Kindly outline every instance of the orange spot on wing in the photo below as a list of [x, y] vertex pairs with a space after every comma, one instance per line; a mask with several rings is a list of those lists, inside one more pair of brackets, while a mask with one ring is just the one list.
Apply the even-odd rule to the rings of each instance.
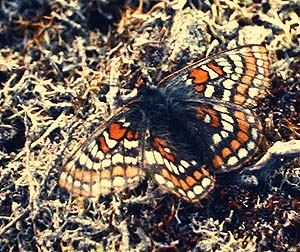
[[216, 111], [211, 109], [207, 109], [207, 113], [211, 116], [211, 120], [210, 125], [217, 128], [218, 127], [220, 126], [220, 121]]
[[218, 117], [216, 116], [212, 116], [211, 119], [212, 119], [210, 123], [211, 126], [217, 128], [220, 126], [220, 121]]
[[173, 162], [175, 159], [175, 157], [171, 154], [165, 151], [163, 147], [167, 147], [167, 143], [166, 141], [162, 139], [157, 137], [158, 138], [154, 138], [153, 142], [156, 147], [162, 156], [169, 160]]
[[240, 105], [245, 103], [246, 99], [246, 97], [244, 97], [244, 96], [240, 94], [236, 94], [235, 96], [234, 94], [234, 103]]
[[205, 176], [209, 177], [210, 175], [210, 174], [204, 167], [203, 165], [201, 168], [202, 169], [200, 169], [204, 176]]
[[204, 118], [206, 114], [210, 114], [209, 115], [211, 119], [210, 124], [212, 127], [216, 127], [216, 128], [220, 126], [220, 121], [216, 111], [212, 109], [203, 107], [197, 107], [196, 109], [196, 113], [199, 119], [200, 118]]
[[83, 170], [79, 168], [77, 168], [74, 173], [73, 175], [74, 179], [79, 180], [83, 183], [93, 183], [97, 181], [98, 177], [98, 173], [91, 170]]
[[238, 150], [240, 148], [241, 144], [240, 142], [236, 140], [232, 140], [230, 143], [231, 146], [234, 151]]
[[243, 84], [239, 84], [237, 87], [237, 91], [242, 94], [246, 94], [247, 88], [248, 90], [248, 85]]
[[132, 178], [138, 176], [139, 172], [139, 171], [138, 167], [132, 166], [128, 166], [126, 169], [126, 177], [128, 178]]
[[106, 169], [104, 171], [103, 169], [100, 173], [100, 179], [111, 179], [111, 174], [110, 170]]
[[139, 138], [139, 132], [128, 131], [126, 135], [126, 138], [129, 140], [138, 140]]
[[181, 186], [181, 188], [185, 191], [187, 191], [189, 188], [188, 184], [184, 181], [185, 180], [180, 179], [179, 182]]
[[248, 122], [240, 120], [238, 120], [238, 125], [240, 129], [244, 132], [249, 132], [250, 126], [250, 124]]
[[246, 118], [244, 113], [240, 111], [234, 111], [234, 113], [235, 117], [244, 121], [245, 121]]
[[203, 177], [203, 174], [198, 171], [195, 171], [193, 174], [196, 179], [198, 180]]
[[246, 143], [248, 141], [249, 137], [248, 135], [241, 131], [238, 131], [237, 134], [237, 136], [239, 140], [242, 144]]
[[255, 78], [256, 73], [257, 72], [250, 69], [251, 68], [246, 68], [245, 73], [246, 76], [249, 76], [253, 78], [254, 76]]
[[109, 152], [110, 150], [110, 149], [107, 144], [104, 136], [102, 135], [100, 136], [98, 137], [100, 138], [98, 138], [100, 150], [101, 150], [105, 153]]
[[[247, 73], [248, 70], [255, 72], [257, 71], [256, 63], [256, 59], [252, 53], [248, 53], [246, 57], [244, 58], [245, 60], [245, 65], [246, 71], [245, 71], [247, 75]], [[251, 74], [250, 76], [252, 76]]]
[[193, 177], [189, 176], [185, 179], [186, 182], [190, 187], [196, 184], [197, 182]]
[[224, 166], [224, 161], [219, 155], [215, 155], [215, 157], [213, 161], [213, 164], [215, 168], [220, 168], [223, 164]]
[[250, 85], [252, 83], [253, 77], [247, 75], [243, 75], [241, 79], [241, 82], [247, 84], [245, 85]]
[[171, 180], [175, 186], [180, 187], [180, 184], [178, 178], [171, 174]]
[[199, 85], [195, 85], [195, 87], [194, 87], [196, 91], [200, 93], [204, 91], [206, 87], [205, 85], [197, 84]]
[[112, 171], [112, 175], [113, 177], [116, 176], [124, 176], [125, 172], [123, 167], [119, 166], [115, 166]]
[[109, 135], [111, 139], [118, 140], [124, 137], [125, 134], [127, 129], [122, 127], [120, 123], [112, 123], [109, 128]]
[[169, 172], [167, 171], [169, 170], [163, 169], [162, 168], [162, 173], [163, 177], [169, 180], [171, 180], [171, 177]]
[[193, 83], [198, 84], [198, 83], [202, 83], [206, 82], [209, 78], [208, 72], [205, 71], [201, 69], [197, 68], [193, 69], [192, 69], [189, 74], [189, 78], [193, 78]]
[[217, 74], [222, 75], [224, 74], [223, 70], [217, 65], [213, 64], [214, 63], [209, 63], [208, 66], [210, 68], [216, 72]]
[[224, 158], [225, 158], [232, 154], [231, 150], [228, 148], [226, 147], [222, 149], [222, 154]]
[[68, 190], [71, 190], [72, 189], [72, 185], [68, 183], [66, 179], [62, 179], [60, 176], [59, 181], [60, 182], [58, 182], [60, 187], [64, 188]]

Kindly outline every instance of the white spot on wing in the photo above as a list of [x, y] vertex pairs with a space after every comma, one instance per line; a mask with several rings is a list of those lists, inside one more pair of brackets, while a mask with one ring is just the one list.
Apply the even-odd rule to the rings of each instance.
[[242, 60], [240, 56], [235, 54], [233, 54], [229, 56], [234, 62], [235, 65], [239, 67], [243, 67]]
[[234, 129], [233, 125], [223, 120], [221, 122], [225, 130], [226, 128], [226, 131], [231, 132], [235, 131], [234, 130]]
[[214, 60], [218, 63], [219, 66], [228, 66], [229, 64], [229, 62], [223, 58], [218, 58]]
[[135, 157], [125, 156], [125, 163], [127, 164], [131, 164], [136, 165], [137, 163], [137, 157]]
[[207, 85], [206, 89], [204, 93], [205, 97], [212, 97], [212, 96], [215, 91], [214, 87], [211, 85]]
[[61, 180], [65, 181], [67, 177], [68, 173], [66, 172], [62, 172], [60, 175], [60, 180]]
[[104, 154], [100, 149], [97, 153], [96, 157], [101, 161], [104, 157]]
[[226, 120], [228, 122], [233, 124], [234, 123], [234, 119], [233, 121], [232, 117], [227, 114], [222, 113], [221, 115], [222, 119]]
[[125, 138], [124, 141], [124, 147], [128, 149], [137, 148], [139, 143], [140, 142], [136, 140], [132, 140], [130, 141]]
[[258, 96], [259, 92], [259, 89], [257, 88], [252, 87], [250, 88], [249, 89], [248, 93], [251, 98], [253, 98], [257, 96]]
[[256, 128], [252, 128], [251, 133], [254, 139], [257, 139], [258, 137], [258, 130]]
[[185, 169], [182, 165], [178, 165], [179, 172], [181, 173], [185, 173]]
[[147, 161], [148, 164], [153, 165], [151, 164], [156, 164], [156, 161], [154, 155], [152, 151], [145, 151], [145, 157]]
[[89, 158], [88, 157], [84, 152], [83, 153], [82, 151], [79, 159], [79, 163], [84, 166], [85, 166], [85, 165]]
[[221, 112], [225, 113], [229, 113], [227, 108], [223, 106], [218, 105], [214, 105], [213, 108], [218, 111]]
[[111, 166], [111, 159], [104, 159], [102, 162], [102, 167], [107, 168]]
[[78, 189], [81, 188], [82, 183], [80, 181], [76, 180], [75, 180], [73, 184], [73, 187], [77, 189], [78, 187]]
[[168, 160], [166, 159], [164, 159], [164, 161], [165, 165], [169, 171], [173, 172], [172, 168]]
[[204, 188], [206, 188], [210, 187], [211, 183], [211, 179], [210, 179], [206, 177], [202, 179], [202, 183], [201, 183]]
[[233, 72], [231, 68], [231, 66], [226, 66], [228, 67], [224, 67], [223, 70], [225, 73], [232, 73]]
[[170, 181], [166, 181], [166, 185], [167, 187], [172, 189], [173, 187], [174, 189], [174, 184]]
[[248, 153], [248, 152], [245, 148], [241, 148], [238, 152], [238, 155], [240, 159], [247, 157]]
[[109, 133], [108, 135], [107, 131], [104, 131], [102, 135], [103, 135], [106, 143], [109, 148], [114, 148], [118, 142], [115, 140], [109, 138]]
[[93, 168], [95, 170], [101, 170], [101, 163], [95, 162], [94, 161]]
[[254, 142], [253, 141], [249, 141], [247, 145], [247, 149], [250, 150], [256, 149], [255, 148], [256, 146]]
[[204, 118], [204, 122], [208, 124], [210, 124], [211, 120], [211, 116], [210, 118], [209, 114], [206, 114]]
[[239, 74], [242, 74], [243, 73], [243, 69], [240, 67], [235, 67], [235, 72]]
[[181, 195], [186, 196], [186, 193], [180, 188], [178, 188], [178, 191]]
[[194, 199], [196, 195], [195, 194], [194, 192], [190, 191], [188, 191], [187, 195], [190, 199]]
[[72, 183], [73, 185], [73, 177], [71, 175], [67, 176], [67, 180], [66, 178], [67, 183], [71, 185]]
[[223, 131], [222, 129], [221, 133], [220, 133], [223, 138], [227, 138], [229, 135], [227, 131]]
[[172, 163], [174, 162], [170, 162], [172, 169], [175, 174], [179, 175], [179, 172], [177, 166]]
[[183, 160], [181, 160], [180, 163], [184, 168], [188, 168], [190, 165], [187, 161]]
[[222, 140], [222, 139], [219, 134], [217, 134], [217, 133], [213, 135], [213, 141], [215, 145], [219, 144]]
[[153, 151], [154, 156], [157, 163], [160, 164], [164, 164], [164, 161], [162, 156], [159, 152], [155, 151]]
[[229, 166], [230, 165], [231, 166], [236, 164], [239, 160], [238, 161], [237, 157], [233, 156], [234, 157], [230, 157], [227, 162]]
[[215, 79], [215, 78], [219, 77], [219, 74], [218, 74], [214, 71], [205, 65], [201, 67], [203, 70], [207, 71], [211, 79]]
[[107, 179], [101, 179], [100, 181], [100, 185], [101, 193], [109, 193], [112, 187], [111, 180]]
[[91, 153], [92, 156], [95, 157], [96, 157], [98, 151], [98, 147], [95, 141], [94, 139], [90, 145], [91, 146], [93, 146]]
[[123, 163], [124, 161], [124, 156], [119, 153], [117, 153], [113, 155], [112, 158], [112, 164]]
[[261, 67], [264, 66], [264, 61], [260, 59], [257, 59], [256, 64], [256, 65]]
[[122, 177], [118, 177], [120, 176], [116, 177], [113, 179], [113, 181], [112, 185], [115, 187], [124, 187], [126, 183], [125, 179]]
[[86, 164], [85, 165], [88, 169], [92, 169], [93, 167], [94, 162], [92, 160], [88, 158]]
[[193, 190], [196, 195], [200, 195], [203, 194], [204, 190], [204, 188], [203, 187], [199, 185], [195, 185], [193, 188]]
[[232, 91], [228, 90], [225, 89], [223, 93], [223, 95], [222, 100], [226, 101], [230, 101], [231, 92]]
[[161, 185], [165, 185], [166, 183], [166, 181], [164, 177], [158, 174], [155, 174], [154, 177], [158, 184]]
[[223, 81], [223, 86], [227, 89], [231, 89], [235, 83], [234, 81], [230, 79], [225, 79], [227, 80]]
[[[124, 122], [122, 125], [123, 127], [128, 128], [130, 126], [130, 122]], [[125, 121], [125, 120], [124, 119], [124, 121]]]
[[236, 81], [240, 79], [240, 75], [238, 74], [231, 74], [230, 77], [232, 80]]

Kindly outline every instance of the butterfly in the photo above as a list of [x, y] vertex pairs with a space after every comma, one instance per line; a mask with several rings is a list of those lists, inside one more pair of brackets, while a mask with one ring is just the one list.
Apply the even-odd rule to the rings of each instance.
[[170, 192], [182, 199], [191, 202], [198, 202], [209, 194], [215, 188], [215, 177], [220, 174], [240, 169], [256, 155], [262, 143], [263, 134], [261, 123], [252, 108], [257, 105], [257, 100], [263, 96], [270, 83], [269, 77], [270, 67], [268, 52], [263, 45], [247, 45], [213, 55], [189, 65], [175, 72], [161, 80], [157, 85], [140, 85], [136, 96], [125, 105], [119, 109], [97, 129], [69, 158], [61, 170], [59, 176], [59, 185], [76, 195], [88, 197], [97, 197], [122, 191], [127, 188], [134, 188], [148, 173], [162, 190]]

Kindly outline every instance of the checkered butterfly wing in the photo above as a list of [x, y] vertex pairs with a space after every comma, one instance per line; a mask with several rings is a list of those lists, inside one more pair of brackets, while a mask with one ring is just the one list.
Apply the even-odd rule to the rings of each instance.
[[[238, 105], [219, 102], [214, 100], [204, 102], [200, 101], [194, 102], [190, 104], [193, 108], [198, 122], [194, 123], [193, 128], [195, 139], [200, 134], [205, 135], [206, 147], [209, 151], [205, 154], [209, 157], [208, 165], [214, 173], [223, 173], [237, 169], [253, 158], [261, 146], [263, 138], [262, 127], [258, 117], [251, 110]], [[197, 156], [201, 156], [201, 150]]]
[[140, 181], [144, 174], [142, 170], [142, 156], [140, 152], [143, 148], [145, 123], [143, 114], [131, 104], [127, 107], [123, 108], [99, 127], [87, 141], [69, 158], [61, 171], [59, 178], [59, 185], [71, 192], [74, 196], [97, 197], [114, 192], [119, 192], [127, 188], [132, 188]]
[[[159, 88], [169, 93], [180, 94], [184, 91], [188, 96], [177, 96], [178, 100], [177, 105], [179, 109], [175, 112], [178, 117], [185, 121], [184, 126], [193, 138], [194, 145], [193, 149], [199, 149], [193, 152], [198, 161], [204, 160], [208, 170], [212, 173], [220, 173], [234, 170], [239, 168], [247, 161], [251, 160], [261, 145], [262, 141], [262, 130], [260, 122], [253, 111], [248, 110], [256, 103], [258, 97], [262, 95], [270, 82], [268, 77], [269, 71], [269, 63], [268, 54], [264, 46], [253, 45], [238, 48], [215, 55], [199, 61], [191, 65], [186, 67], [167, 77], [160, 83]], [[180, 111], [184, 107], [188, 107], [188, 111]]]
[[163, 86], [167, 86], [170, 88], [180, 85], [189, 87], [193, 94], [201, 98], [217, 99], [224, 102], [228, 102], [249, 107], [256, 105], [256, 101], [265, 93], [265, 89], [269, 86], [270, 82], [268, 77], [270, 65], [268, 53], [265, 47], [260, 45], [248, 45], [230, 50], [214, 55], [208, 57], [192, 64], [168, 76], [159, 83]]

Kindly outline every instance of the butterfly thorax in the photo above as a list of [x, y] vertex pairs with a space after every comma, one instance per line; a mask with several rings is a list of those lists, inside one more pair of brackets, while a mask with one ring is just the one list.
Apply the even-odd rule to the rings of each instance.
[[189, 109], [187, 103], [181, 102], [185, 100], [185, 92], [180, 90], [178, 92], [174, 92], [174, 88], [170, 93], [168, 89], [164, 89], [153, 86], [144, 86], [140, 91], [140, 101], [139, 105], [144, 112], [146, 117], [147, 118], [156, 124], [161, 122], [162, 123], [167, 124], [171, 123], [172, 124], [181, 122], [182, 116], [187, 117], [194, 117], [194, 113]]
[[[199, 121], [195, 115], [194, 111], [190, 108], [189, 103], [185, 102], [189, 98], [185, 97], [187, 93], [180, 89], [176, 90], [175, 89], [159, 88], [152, 86], [144, 86], [140, 93], [140, 101], [139, 105], [144, 114], [147, 119], [147, 127], [150, 131], [151, 135], [165, 135], [173, 144], [174, 149], [180, 149], [185, 151], [186, 155], [192, 156], [203, 162], [207, 162], [208, 155], [207, 150], [208, 139], [206, 139], [205, 135], [196, 132], [200, 125], [194, 126]], [[194, 138], [196, 134], [198, 137]]]

